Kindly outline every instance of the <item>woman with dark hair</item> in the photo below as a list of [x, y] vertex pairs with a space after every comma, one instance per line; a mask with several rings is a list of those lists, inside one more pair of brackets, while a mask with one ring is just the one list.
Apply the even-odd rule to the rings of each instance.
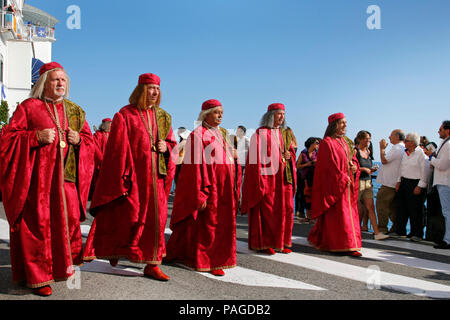
[[311, 195], [315, 165], [317, 160], [317, 154], [321, 138], [311, 137], [305, 141], [305, 148], [300, 154], [296, 164], [298, 171], [297, 177], [299, 182], [297, 191], [296, 195], [296, 207], [302, 204], [306, 211], [306, 218], [302, 221], [307, 223], [311, 222]]
[[[361, 201], [359, 198], [358, 202], [358, 206], [361, 226], [361, 231], [368, 231], [369, 213], [365, 205], [361, 205]], [[368, 148], [369, 152], [369, 156], [371, 160], [374, 160], [373, 153], [373, 146], [371, 140]], [[357, 152], [359, 148], [360, 140], [357, 136], [354, 140], [355, 150], [355, 152]], [[367, 131], [364, 131], [370, 136], [371, 138], [371, 133]]]
[[374, 207], [372, 179], [371, 175], [378, 169], [373, 166], [373, 162], [370, 156], [369, 146], [371, 137], [369, 132], [362, 130], [358, 132], [356, 139], [359, 143], [359, 146], [357, 150], [356, 157], [358, 160], [361, 172], [359, 180], [358, 208], [360, 220], [363, 220], [363, 215], [366, 209], [374, 232], [375, 240], [382, 240], [388, 238], [388, 236], [378, 230], [378, 225]]

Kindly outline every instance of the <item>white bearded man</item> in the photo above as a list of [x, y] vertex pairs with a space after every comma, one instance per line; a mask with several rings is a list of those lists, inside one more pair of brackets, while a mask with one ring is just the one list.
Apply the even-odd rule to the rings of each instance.
[[222, 270], [236, 266], [236, 216], [240, 186], [240, 168], [236, 168], [235, 161], [237, 156], [230, 143], [227, 131], [219, 126], [222, 120], [223, 108], [219, 100], [211, 99], [204, 102], [198, 120], [202, 122], [190, 135], [186, 144], [186, 150], [177, 185], [170, 225], [173, 232], [170, 237], [167, 246], [167, 259], [178, 261], [198, 271], [209, 272], [217, 276], [222, 276], [226, 273]]
[[40, 70], [40, 76], [31, 93], [32, 98], [23, 101], [17, 108], [13, 115], [8, 128], [1, 138], [0, 159], [0, 177], [5, 210], [10, 226], [10, 243], [11, 263], [14, 282], [26, 281], [27, 286], [34, 289], [34, 293], [43, 296], [52, 295], [51, 283], [58, 280], [65, 280], [74, 274], [73, 266], [81, 263], [82, 240], [79, 222], [85, 219], [88, 192], [94, 166], [93, 158], [94, 150], [93, 138], [83, 110], [74, 103], [66, 99], [69, 89], [68, 77], [62, 66], [54, 61], [43, 65]]

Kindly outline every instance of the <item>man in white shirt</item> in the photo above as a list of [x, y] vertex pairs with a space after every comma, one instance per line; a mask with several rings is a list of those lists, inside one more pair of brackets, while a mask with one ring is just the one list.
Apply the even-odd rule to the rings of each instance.
[[[236, 165], [240, 165], [241, 168], [242, 182], [244, 178], [246, 160], [250, 144], [250, 139], [246, 135], [246, 129], [243, 125], [239, 125], [236, 130], [236, 134], [231, 136], [234, 148], [237, 152], [238, 161]], [[241, 198], [240, 196], [239, 201], [239, 208], [240, 210]], [[241, 195], [242, 197], [242, 188], [241, 190]]]
[[435, 246], [434, 247], [438, 249], [450, 249], [450, 121], [446, 120], [442, 124], [438, 132], [440, 137], [443, 141], [436, 152], [436, 156], [433, 155], [432, 150], [427, 150], [426, 152], [428, 156], [432, 156], [430, 163], [433, 169], [433, 186], [436, 186], [438, 191], [443, 214], [445, 221], [445, 233], [443, 241]]
[[378, 228], [380, 232], [388, 233], [388, 221], [391, 220], [392, 224], [390, 232], [394, 232], [395, 228], [396, 200], [395, 202], [394, 199], [396, 194], [395, 187], [398, 179], [400, 164], [404, 153], [405, 147], [404, 142], [405, 138], [404, 131], [397, 129], [392, 131], [389, 137], [390, 142], [392, 145], [391, 149], [386, 154], [386, 148], [388, 144], [384, 138], [380, 142], [380, 157], [382, 165], [377, 176], [376, 182], [381, 185], [376, 198], [376, 208], [378, 219]]
[[424, 205], [426, 194], [425, 189], [427, 188], [429, 176], [429, 161], [423, 150], [420, 146], [420, 136], [416, 133], [410, 133], [406, 135], [405, 144], [406, 149], [400, 165], [400, 174], [396, 185], [397, 197], [397, 209], [395, 229], [395, 234], [399, 236], [405, 236], [408, 219], [410, 220], [410, 234], [411, 240], [416, 242], [421, 241], [423, 237], [424, 221]]
[[242, 174], [244, 174], [246, 159], [250, 143], [250, 139], [246, 136], [245, 137], [246, 132], [246, 128], [241, 125], [237, 127], [236, 132], [235, 140], [236, 144], [235, 148], [237, 149], [239, 163], [241, 166], [242, 170]]

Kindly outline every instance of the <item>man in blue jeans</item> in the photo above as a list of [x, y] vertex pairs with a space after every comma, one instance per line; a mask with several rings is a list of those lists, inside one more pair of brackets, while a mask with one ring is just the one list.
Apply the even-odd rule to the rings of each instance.
[[450, 249], [450, 120], [445, 120], [441, 125], [438, 131], [440, 138], [444, 140], [434, 156], [432, 150], [426, 151], [426, 155], [431, 156], [430, 164], [433, 170], [433, 186], [436, 186], [438, 191], [443, 214], [445, 221], [445, 233], [443, 241], [435, 246], [436, 249]]

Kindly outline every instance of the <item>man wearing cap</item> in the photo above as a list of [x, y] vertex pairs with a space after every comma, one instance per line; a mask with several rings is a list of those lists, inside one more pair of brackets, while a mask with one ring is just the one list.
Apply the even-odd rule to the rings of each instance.
[[14, 282], [25, 282], [37, 295], [47, 296], [52, 294], [51, 283], [71, 277], [74, 273], [72, 266], [81, 263], [82, 240], [79, 222], [84, 220], [90, 183], [94, 165], [93, 161], [94, 147], [93, 138], [83, 110], [79, 106], [65, 98], [69, 92], [69, 80], [62, 66], [54, 61], [43, 65], [40, 70], [40, 77], [31, 92], [31, 97], [19, 104], [13, 115], [8, 128], [1, 138], [0, 159], [0, 177], [5, 210], [10, 226], [10, 245], [11, 263]]
[[347, 126], [347, 122], [343, 113], [336, 113], [328, 117], [328, 126], [318, 152], [317, 160], [313, 183], [311, 206], [311, 215], [313, 219], [317, 219], [308, 236], [309, 242], [319, 250], [346, 253], [352, 256], [361, 256], [361, 234], [357, 204], [359, 184], [359, 166], [350, 141], [345, 135]]
[[240, 185], [240, 170], [235, 168], [235, 153], [232, 147], [227, 131], [219, 126], [222, 120], [223, 110], [222, 105], [218, 100], [212, 99], [204, 102], [198, 119], [201, 123], [190, 135], [186, 144], [184, 160], [179, 176], [170, 223], [170, 227], [173, 231], [168, 241], [167, 248], [167, 260], [180, 262], [197, 271], [209, 272], [217, 276], [222, 276], [226, 273], [222, 270], [236, 266], [236, 216]]
[[95, 217], [88, 237], [83, 255], [85, 261], [96, 259], [109, 259], [112, 266], [117, 265], [119, 259], [124, 258], [133, 262], [145, 264], [144, 275], [165, 282], [170, 279], [159, 267], [166, 252], [164, 234], [168, 211], [167, 202], [175, 171], [175, 166], [169, 154], [177, 144], [171, 126], [171, 116], [160, 107], [160, 79], [157, 75], [148, 73], [140, 75], [138, 84], [129, 99], [129, 104], [116, 113], [113, 119], [104, 157], [90, 207], [90, 213]]
[[106, 118], [102, 120], [102, 124], [100, 125], [98, 130], [93, 134], [95, 144], [95, 148], [94, 161], [95, 167], [92, 179], [89, 196], [90, 200], [92, 199], [92, 195], [94, 191], [95, 186], [103, 159], [104, 152], [109, 135], [112, 120], [110, 118]]
[[285, 106], [280, 103], [274, 103], [269, 106], [261, 121], [260, 126], [251, 138], [250, 146], [246, 164], [243, 186], [241, 208], [243, 214], [248, 213], [249, 232], [248, 244], [250, 249], [263, 251], [269, 254], [274, 254], [276, 250], [285, 253], [290, 253], [292, 244], [291, 240], [293, 224], [293, 197], [296, 186], [296, 158], [293, 142], [292, 131], [287, 128], [285, 120]]

